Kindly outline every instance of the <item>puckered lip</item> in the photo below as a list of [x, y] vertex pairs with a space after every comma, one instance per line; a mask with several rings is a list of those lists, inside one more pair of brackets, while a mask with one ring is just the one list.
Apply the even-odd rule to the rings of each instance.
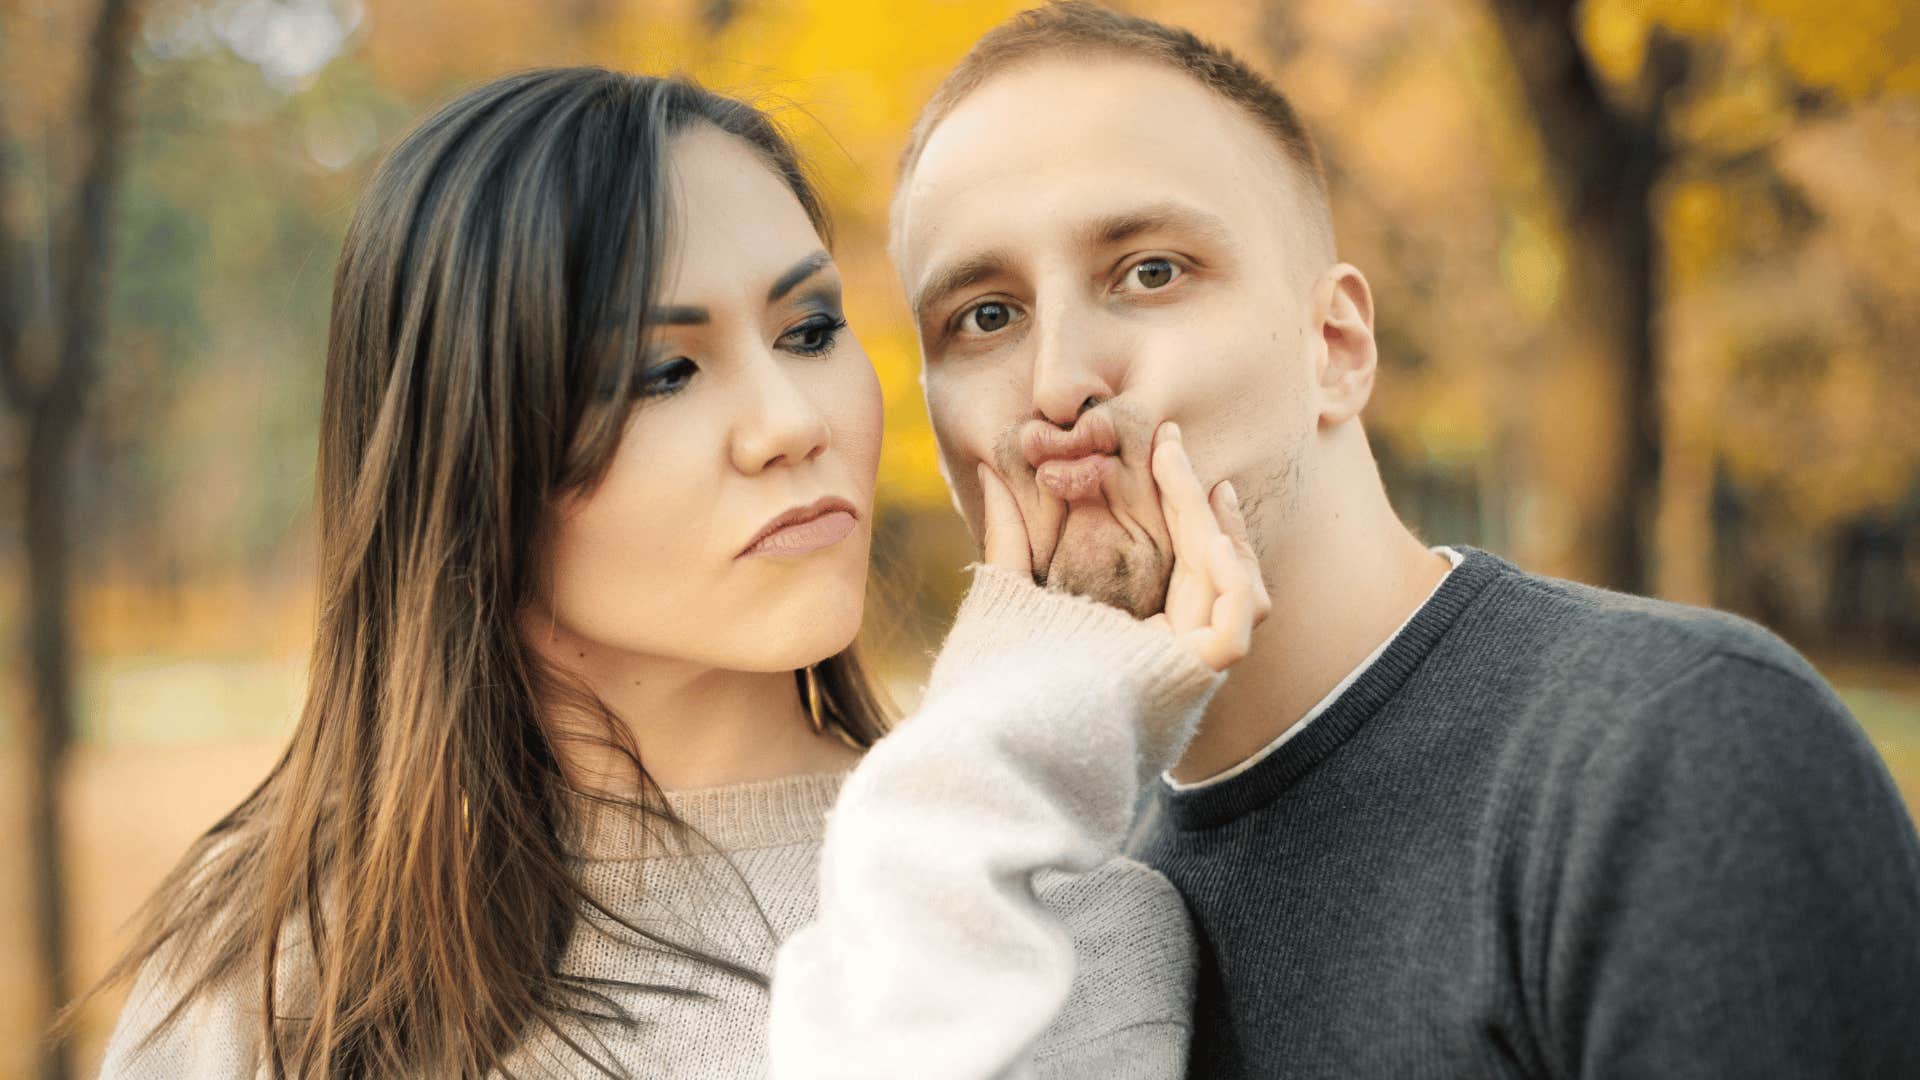
[[736, 558], [746, 555], [768, 537], [782, 529], [807, 522], [835, 512], [845, 512], [858, 519], [859, 513], [852, 503], [838, 496], [824, 496], [814, 502], [788, 509], [768, 521], [737, 554]]
[[1030, 422], [1022, 431], [1018, 439], [1027, 462], [1036, 469], [1048, 461], [1081, 459], [1093, 455], [1114, 455], [1119, 451], [1119, 439], [1110, 418], [1103, 411], [1095, 410], [1083, 414], [1069, 431], [1041, 421]]

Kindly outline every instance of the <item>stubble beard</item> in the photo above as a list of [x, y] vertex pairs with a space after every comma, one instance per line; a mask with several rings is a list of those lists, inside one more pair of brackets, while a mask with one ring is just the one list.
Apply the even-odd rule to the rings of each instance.
[[[1084, 510], [1070, 517], [1042, 584], [1113, 606], [1144, 620], [1164, 609], [1171, 571], [1171, 559], [1149, 543], [1135, 541], [1116, 525], [1106, 521], [1085, 529], [1074, 518], [1087, 516]], [[1075, 532], [1090, 532], [1096, 529], [1117, 533], [1122, 539], [1117, 545], [1103, 537], [1076, 538]]]

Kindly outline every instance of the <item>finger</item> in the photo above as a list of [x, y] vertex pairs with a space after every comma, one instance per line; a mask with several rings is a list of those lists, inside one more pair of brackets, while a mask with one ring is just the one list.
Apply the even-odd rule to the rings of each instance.
[[[1161, 426], [1155, 444], [1152, 462], [1152, 473], [1161, 493], [1163, 510], [1168, 517], [1170, 529], [1185, 528], [1189, 531], [1184, 539], [1198, 539], [1206, 534], [1209, 515], [1205, 509], [1206, 499], [1185, 450], [1183, 437], [1177, 424], [1169, 422]], [[1196, 550], [1191, 553], [1196, 560], [1204, 561], [1204, 550]], [[1177, 556], [1177, 546], [1183, 537], [1175, 535]]]
[[1250, 649], [1253, 621], [1253, 600], [1250, 578], [1231, 542], [1223, 536], [1210, 546], [1209, 567], [1213, 580], [1222, 586], [1211, 608], [1209, 624], [1190, 635], [1191, 648], [1197, 658], [1216, 671], [1224, 670], [1245, 657]]
[[[1170, 447], [1179, 437], [1179, 430], [1177, 424], [1170, 422], [1163, 422], [1155, 429], [1151, 444], [1149, 460], [1149, 470], [1154, 479], [1157, 490], [1161, 484], [1160, 477], [1163, 465], [1160, 459], [1164, 448]], [[1170, 504], [1164, 490], [1158, 490], [1157, 494], [1161, 501], [1163, 514], [1167, 519], [1170, 529], [1177, 509]]]
[[1154, 480], [1155, 492], [1169, 536], [1172, 564], [1167, 596], [1162, 605], [1162, 616], [1170, 612], [1180, 612], [1182, 616], [1177, 627], [1172, 627], [1177, 635], [1196, 626], [1199, 615], [1194, 609], [1194, 600], [1189, 596], [1196, 576], [1192, 571], [1190, 559], [1183, 561], [1181, 553], [1187, 549], [1185, 537], [1181, 530], [1181, 515], [1159, 478], [1172, 475], [1169, 470], [1177, 470], [1177, 461], [1172, 446], [1179, 436], [1177, 425], [1165, 421], [1155, 429], [1149, 457], [1149, 471]]
[[1030, 575], [1032, 571], [1031, 552], [1023, 517], [1011, 493], [995, 472], [983, 462], [977, 466], [977, 476], [982, 490], [983, 508], [983, 561], [989, 565], [1020, 571]]
[[1204, 492], [1194, 474], [1177, 425], [1169, 423], [1161, 427], [1153, 458], [1153, 471], [1172, 543], [1174, 560], [1165, 608], [1177, 634], [1203, 627], [1208, 621], [1216, 590], [1208, 572], [1208, 547], [1219, 534]]
[[1212, 614], [1212, 625], [1229, 656], [1224, 657], [1227, 663], [1237, 662], [1249, 653], [1256, 606], [1253, 579], [1232, 542], [1224, 537], [1215, 543], [1212, 567], [1213, 578], [1219, 591]]
[[1272, 605], [1270, 596], [1264, 582], [1264, 574], [1257, 555], [1250, 541], [1250, 536], [1237, 492], [1230, 481], [1222, 481], [1214, 487], [1209, 497], [1209, 503], [1215, 520], [1223, 534], [1229, 539], [1241, 562], [1251, 579], [1254, 624], [1258, 625], [1270, 613]]

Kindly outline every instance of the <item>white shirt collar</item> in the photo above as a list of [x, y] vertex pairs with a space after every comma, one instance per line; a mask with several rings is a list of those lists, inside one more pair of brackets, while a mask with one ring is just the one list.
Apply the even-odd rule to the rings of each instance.
[[1297, 735], [1322, 714], [1369, 668], [1377, 661], [1439, 589], [1446, 579], [1463, 562], [1464, 556], [1452, 547], [1438, 546], [1431, 550], [1448, 558], [1450, 567], [1428, 595], [1407, 618], [1303, 716], [1273, 740], [1245, 759], [1212, 776], [1188, 783], [1175, 780], [1170, 773], [1162, 775], [1164, 781], [1173, 791], [1187, 792], [1225, 782], [1255, 766]]

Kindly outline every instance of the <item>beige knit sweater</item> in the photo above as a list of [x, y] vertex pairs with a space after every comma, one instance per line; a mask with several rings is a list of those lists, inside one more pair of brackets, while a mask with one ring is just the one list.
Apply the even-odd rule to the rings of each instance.
[[[589, 834], [582, 879], [595, 896], [639, 926], [775, 976], [773, 993], [700, 963], [659, 954], [622, 929], [584, 920], [561, 964], [569, 972], [701, 991], [701, 998], [615, 991], [615, 998], [648, 1021], [635, 1030], [606, 1025], [575, 1033], [637, 1077], [900, 1076], [1178, 1077], [1184, 1071], [1194, 949], [1183, 903], [1159, 874], [1113, 855], [1139, 783], [1172, 760], [1218, 679], [1178, 651], [1168, 637], [1112, 609], [1038, 589], [1020, 576], [982, 568], [938, 662], [923, 706], [853, 771], [667, 794], [671, 806], [711, 847], [640, 835], [626, 822], [601, 821]], [[140, 1043], [175, 1000], [155, 970], [139, 978], [108, 1048], [103, 1077], [264, 1078], [256, 998], [244, 987], [194, 1004], [177, 1023]], [[556, 1037], [534, 1035], [507, 1064], [512, 1076], [576, 1076], [582, 1066]], [[303, 971], [282, 969], [295, 992]]]

